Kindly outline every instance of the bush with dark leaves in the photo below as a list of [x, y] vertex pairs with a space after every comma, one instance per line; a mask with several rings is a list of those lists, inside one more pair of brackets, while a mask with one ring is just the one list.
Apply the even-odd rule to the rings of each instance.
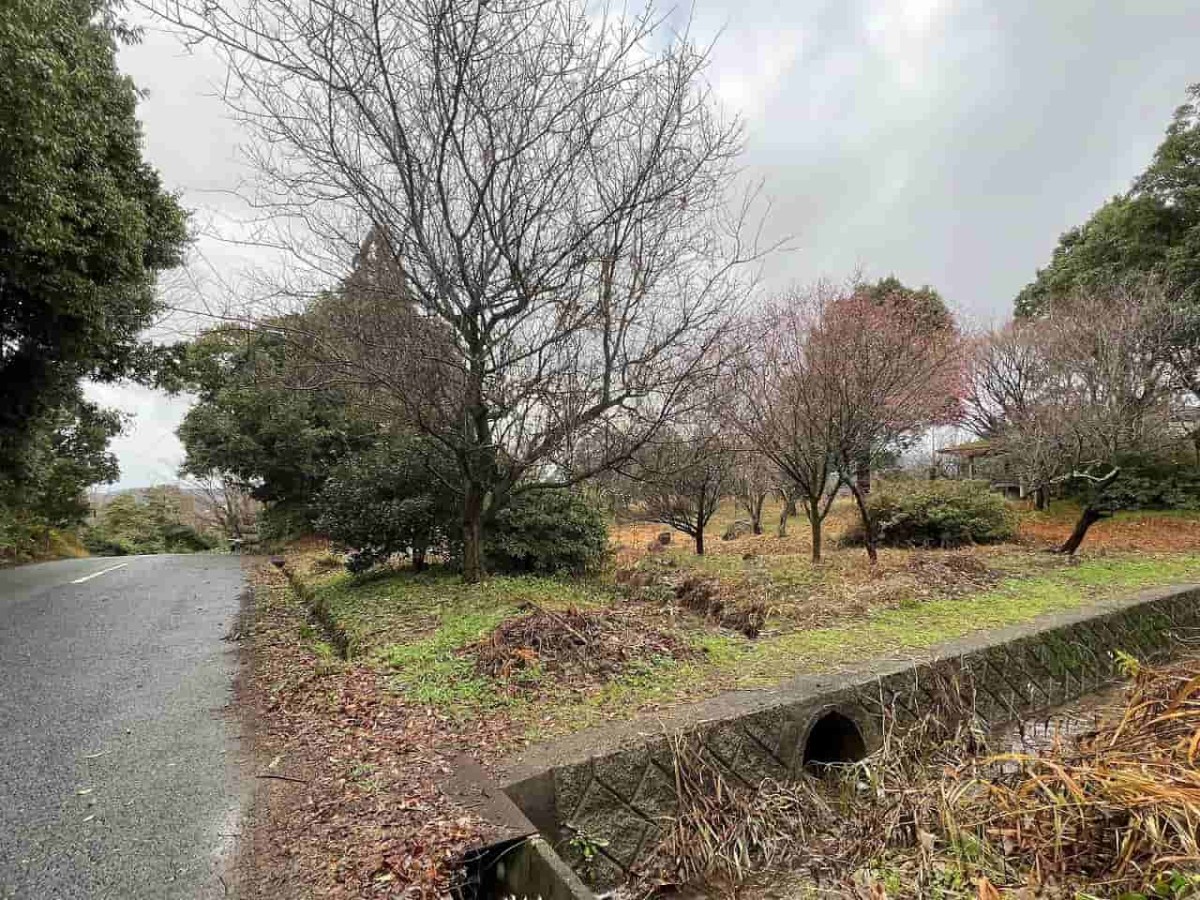
[[[881, 482], [868, 498], [869, 508], [878, 525], [881, 545], [898, 547], [930, 547], [947, 548], [975, 544], [999, 543], [1015, 537], [1018, 522], [1016, 513], [1001, 495], [991, 490], [985, 481], [938, 480]], [[843, 544], [858, 545], [863, 542], [862, 525], [857, 521], [842, 538]]]
[[498, 513], [485, 534], [485, 552], [489, 569], [502, 572], [582, 573], [601, 563], [607, 551], [608, 541], [607, 524], [602, 513], [576, 493], [565, 489], [536, 488], [520, 494]]

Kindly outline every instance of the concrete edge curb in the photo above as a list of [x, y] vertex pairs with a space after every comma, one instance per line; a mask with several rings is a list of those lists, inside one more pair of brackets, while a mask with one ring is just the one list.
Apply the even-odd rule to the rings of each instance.
[[459, 893], [464, 897], [500, 897], [518, 900], [594, 900], [594, 895], [539, 834], [537, 829], [497, 783], [491, 779], [476, 761], [465, 755], [460, 755], [453, 760], [454, 771], [442, 785], [442, 790], [484, 821], [497, 838], [490, 844], [472, 851], [467, 858], [469, 888]]
[[[890, 712], [901, 729], [943, 701], [972, 710], [985, 724], [996, 726], [1052, 709], [1112, 683], [1120, 674], [1120, 650], [1152, 663], [1166, 662], [1200, 634], [1200, 586], [1180, 583], [1038, 617], [1016, 625], [984, 630], [933, 646], [909, 658], [877, 658], [835, 673], [795, 677], [772, 690], [724, 694], [656, 717], [579, 732], [526, 750], [498, 764], [499, 781], [509, 796], [569, 864], [587, 865], [586, 879], [595, 890], [614, 886], [632, 869], [676, 808], [669, 751], [671, 735], [687, 735], [707, 758], [730, 777], [743, 782], [795, 777], [836, 733], [849, 732], [868, 753], [878, 741], [882, 721]], [[572, 835], [599, 848], [591, 857], [583, 856]], [[835, 760], [856, 758], [838, 753]]]

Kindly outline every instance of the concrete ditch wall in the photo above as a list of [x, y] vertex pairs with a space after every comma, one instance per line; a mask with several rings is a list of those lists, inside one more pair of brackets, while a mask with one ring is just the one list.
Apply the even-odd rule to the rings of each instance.
[[585, 732], [528, 751], [502, 765], [500, 785], [555, 850], [594, 889], [610, 888], [655, 844], [661, 820], [676, 810], [670, 735], [686, 733], [730, 779], [752, 785], [767, 777], [782, 779], [796, 776], [806, 764], [806, 755], [856, 755], [878, 745], [886, 709], [902, 728], [932, 709], [970, 704], [991, 726], [1017, 720], [1090, 693], [1118, 676], [1118, 650], [1148, 662], [1167, 659], [1188, 636], [1200, 637], [1200, 586], [1188, 585], [1146, 592], [1131, 598], [1043, 618], [1024, 625], [984, 633], [934, 649], [921, 659], [883, 660], [837, 675], [799, 677], [772, 690], [729, 694], [672, 712], [653, 723], [636, 721]]

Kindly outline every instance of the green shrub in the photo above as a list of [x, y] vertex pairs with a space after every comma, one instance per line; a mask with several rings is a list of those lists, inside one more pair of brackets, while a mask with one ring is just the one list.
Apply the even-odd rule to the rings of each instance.
[[44, 516], [24, 510], [13, 510], [0, 502], [0, 566], [43, 560], [86, 556], [87, 552], [81, 544], [75, 528], [54, 527]]
[[[1099, 504], [1111, 509], [1138, 510], [1200, 509], [1200, 469], [1192, 459], [1184, 461], [1141, 457], [1119, 459], [1121, 472], [1118, 478], [1104, 490]], [[1095, 500], [1087, 494], [1088, 484], [1082, 480], [1068, 483], [1068, 495], [1079, 500]]]
[[499, 572], [580, 573], [593, 568], [603, 560], [608, 544], [607, 524], [602, 513], [577, 493], [563, 489], [546, 488], [527, 491], [519, 495], [505, 508], [498, 513], [485, 534], [485, 556], [490, 570]]
[[[396, 554], [412, 554], [415, 569], [422, 568], [427, 554], [437, 555], [456, 567], [462, 564], [462, 516], [460, 498], [446, 486], [455, 484], [458, 476], [443, 453], [420, 437], [391, 436], [370, 449], [347, 458], [332, 471], [314, 506], [316, 531], [351, 550], [344, 563], [351, 572], [362, 574]], [[484, 556], [486, 568], [494, 572], [583, 572], [600, 562], [607, 548], [607, 528], [603, 514], [574, 491], [548, 488], [527, 490], [519, 494], [485, 524]]]
[[362, 572], [398, 553], [412, 553], [415, 568], [422, 568], [427, 552], [446, 552], [450, 532], [458, 527], [459, 516], [452, 496], [428, 470], [433, 449], [419, 438], [393, 438], [368, 450], [350, 457], [334, 468], [314, 504], [315, 526], [318, 532], [351, 549], [346, 565], [351, 572]]
[[259, 513], [256, 522], [258, 539], [267, 546], [280, 546], [313, 532], [313, 513], [306, 504], [289, 501], [274, 501], [266, 503]]
[[[908, 547], [956, 547], [962, 545], [996, 543], [1011, 539], [1015, 535], [1018, 522], [1016, 513], [999, 494], [991, 491], [987, 483], [980, 481], [939, 480], [880, 482], [869, 497], [868, 506], [878, 526], [880, 543], [885, 546]], [[843, 543], [861, 545], [864, 537], [861, 522], [857, 521], [843, 537]]]

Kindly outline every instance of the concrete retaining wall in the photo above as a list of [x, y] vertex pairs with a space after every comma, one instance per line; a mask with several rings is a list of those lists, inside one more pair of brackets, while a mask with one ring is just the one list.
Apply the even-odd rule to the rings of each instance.
[[968, 702], [992, 726], [1023, 718], [1094, 691], [1116, 677], [1118, 650], [1148, 662], [1169, 658], [1181, 639], [1200, 634], [1200, 586], [1189, 585], [1154, 591], [1005, 629], [987, 632], [935, 649], [921, 659], [885, 660], [834, 676], [803, 676], [770, 691], [737, 692], [675, 711], [651, 723], [637, 721], [576, 734], [559, 742], [531, 749], [503, 765], [500, 781], [506, 792], [558, 853], [595, 889], [610, 887], [656, 842], [660, 820], [676, 809], [670, 734], [687, 733], [731, 779], [753, 785], [767, 777], [793, 778], [804, 766], [806, 747], [853, 751], [857, 734], [867, 751], [878, 742], [886, 708], [901, 727], [948, 700], [950, 709]]

